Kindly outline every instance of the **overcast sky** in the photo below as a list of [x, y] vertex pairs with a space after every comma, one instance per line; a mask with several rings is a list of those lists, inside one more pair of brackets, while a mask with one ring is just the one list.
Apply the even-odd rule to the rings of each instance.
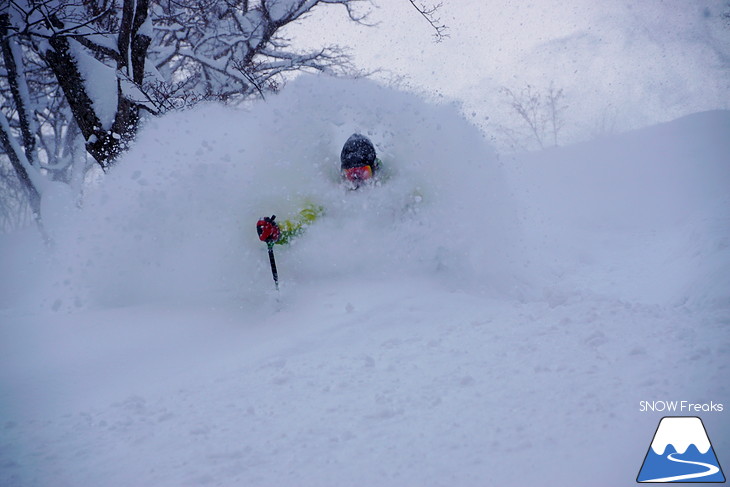
[[297, 28], [295, 34], [310, 43], [337, 43], [351, 48], [357, 65], [365, 69], [383, 69], [380, 79], [395, 75], [401, 77], [412, 87], [462, 102], [465, 114], [482, 126], [507, 120], [509, 109], [499, 87], [521, 90], [527, 83], [545, 89], [551, 82], [565, 90], [572, 135], [584, 138], [607, 119], [620, 130], [670, 120], [689, 113], [716, 108], [730, 108], [730, 19], [722, 19], [721, 14], [730, 10], [725, 1], [647, 0], [541, 0], [537, 1], [481, 0], [444, 0], [438, 16], [449, 29], [449, 38], [440, 43], [434, 43], [431, 28], [406, 0], [375, 0], [368, 19], [375, 27], [359, 27], [347, 22], [343, 8], [324, 8]]

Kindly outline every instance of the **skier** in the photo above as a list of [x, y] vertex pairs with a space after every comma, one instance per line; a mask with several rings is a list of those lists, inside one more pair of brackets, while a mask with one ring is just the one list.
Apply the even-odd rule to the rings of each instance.
[[381, 161], [377, 158], [375, 149], [371, 141], [366, 137], [360, 134], [355, 133], [348, 138], [343, 147], [340, 158], [341, 162], [341, 174], [343, 179], [351, 189], [356, 189], [361, 185], [367, 182], [372, 182], [376, 180], [376, 174], [380, 171]]
[[[368, 137], [355, 133], [348, 138], [341, 151], [341, 177], [343, 182], [349, 189], [354, 190], [366, 184], [372, 184], [377, 181], [377, 177], [382, 165], [376, 154], [375, 148]], [[257, 232], [261, 241], [267, 243], [270, 247], [275, 244], [287, 244], [294, 238], [302, 234], [306, 227], [313, 223], [318, 217], [324, 213], [324, 208], [310, 203], [305, 206], [295, 218], [285, 220], [280, 223], [276, 221], [276, 215], [260, 218], [257, 223]]]

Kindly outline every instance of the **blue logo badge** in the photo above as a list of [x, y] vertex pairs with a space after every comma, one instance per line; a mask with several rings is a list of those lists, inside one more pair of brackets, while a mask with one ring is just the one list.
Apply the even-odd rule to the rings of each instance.
[[637, 478], [637, 482], [667, 483], [672, 482], [713, 483], [722, 483], [726, 480], [700, 417], [664, 417], [660, 421]]

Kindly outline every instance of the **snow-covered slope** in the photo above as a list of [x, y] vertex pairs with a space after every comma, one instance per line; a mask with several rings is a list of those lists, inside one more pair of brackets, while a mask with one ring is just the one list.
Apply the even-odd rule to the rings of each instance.
[[[51, 222], [56, 243], [52, 257], [39, 257], [28, 235], [3, 236], [0, 326], [0, 485], [74, 486], [285, 485], [632, 485], [662, 413], [639, 412], [640, 400], [729, 401], [726, 377], [730, 354], [728, 161], [730, 113], [706, 113], [613, 138], [512, 160], [497, 158], [477, 131], [460, 118], [455, 108], [429, 105], [415, 97], [365, 82], [302, 78], [274, 98], [244, 113], [210, 106], [151, 122], [125, 160], [85, 196], [83, 209], [56, 210]], [[257, 217], [271, 212], [284, 217], [309, 201], [325, 206], [328, 213], [289, 248], [276, 248], [283, 289], [276, 300], [265, 251], [253, 229]], [[336, 183], [339, 147], [353, 130], [371, 135], [388, 170], [383, 185], [360, 192], [345, 191]], [[702, 415], [721, 464], [730, 463], [727, 412]]]
[[[728, 250], [730, 166], [730, 111], [715, 111], [695, 114], [670, 123], [565, 148], [549, 150], [509, 162], [510, 185], [519, 195], [523, 226], [536, 253], [536, 260], [545, 260], [546, 252], [559, 267], [568, 267], [573, 279], [582, 274], [589, 289], [627, 299], [660, 304], [678, 304], [690, 302], [699, 306], [728, 306], [730, 295], [730, 254]], [[580, 282], [570, 281], [570, 287], [581, 286]]]

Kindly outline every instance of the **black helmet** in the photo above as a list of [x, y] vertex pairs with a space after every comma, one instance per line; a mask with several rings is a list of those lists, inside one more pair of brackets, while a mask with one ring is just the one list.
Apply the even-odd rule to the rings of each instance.
[[376, 157], [376, 151], [371, 141], [365, 136], [356, 133], [350, 136], [344, 145], [341, 154], [341, 168], [342, 170], [360, 167], [368, 165], [372, 167], [375, 163]]

